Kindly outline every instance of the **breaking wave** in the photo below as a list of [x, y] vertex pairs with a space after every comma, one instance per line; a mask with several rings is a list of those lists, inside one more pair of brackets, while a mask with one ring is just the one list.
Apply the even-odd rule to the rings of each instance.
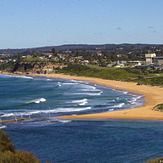
[[41, 99], [37, 99], [31, 100], [27, 102], [26, 103], [26, 104], [35, 103], [45, 102], [47, 100], [44, 98], [39, 98]]
[[120, 104], [112, 106], [112, 108], [122, 108], [124, 104], [125, 106], [125, 103], [124, 103], [120, 103]]
[[21, 116], [25, 116], [37, 114], [41, 114], [56, 113], [60, 113], [73, 112], [77, 112], [86, 110], [90, 110], [92, 108], [90, 107], [83, 107], [81, 108], [60, 108], [49, 110], [40, 110], [25, 112], [21, 112], [21, 113], [19, 112], [4, 114], [0, 116], [2, 119], [2, 117], [6, 117]]
[[4, 75], [8, 77], [18, 78], [29, 79], [33, 79], [33, 77], [21, 75]]
[[137, 101], [138, 100], [143, 97], [141, 96], [136, 96], [138, 97], [134, 97], [129, 101], [127, 101], [131, 104], [135, 104]]

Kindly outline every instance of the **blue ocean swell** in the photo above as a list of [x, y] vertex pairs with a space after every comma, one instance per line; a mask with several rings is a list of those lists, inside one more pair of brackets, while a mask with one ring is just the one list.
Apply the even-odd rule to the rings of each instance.
[[16, 149], [29, 151], [33, 151], [35, 155], [39, 158], [41, 162], [45, 162], [47, 160], [55, 162], [62, 162], [69, 163], [76, 162], [81, 163], [85, 162], [92, 163], [114, 163], [121, 162], [126, 163], [137, 162], [141, 162], [160, 157], [162, 157], [163, 147], [163, 131], [162, 126], [163, 122], [155, 121], [135, 121], [107, 120], [105, 121], [73, 121], [65, 123], [65, 122], [53, 122], [28, 123], [20, 125], [19, 124], [15, 125], [11, 124], [7, 128], [3, 129], [8, 133], [9, 133]]
[[71, 80], [57, 79], [41, 77], [10, 76], [0, 75], [0, 115], [3, 120], [9, 114], [26, 116], [31, 113], [32, 120], [20, 122], [1, 124], [2, 129], [8, 133], [9, 133], [14, 145], [17, 150], [33, 151], [35, 155], [39, 158], [41, 162], [49, 161], [70, 163], [74, 162], [107, 163], [122, 162], [126, 163], [135, 162], [142, 162], [152, 158], [162, 157], [163, 147], [162, 148], [163, 138], [162, 121], [123, 121], [119, 120], [87, 121], [75, 121], [61, 120], [56, 122], [48, 120], [49, 110], [52, 118], [59, 115], [91, 113], [110, 111], [120, 109], [124, 109], [142, 105], [143, 101], [142, 96], [119, 90], [118, 91], [105, 86], [101, 86], [87, 82], [83, 82]]
[[68, 115], [74, 114], [95, 113], [117, 110], [118, 109], [124, 109], [142, 105], [143, 104], [142, 95], [131, 94], [131, 93], [124, 91], [117, 91], [108, 87], [98, 85], [87, 82], [71, 80], [41, 77], [28, 77], [24, 76], [4, 75], [0, 75], [0, 90], [1, 88], [0, 97], [0, 114], [1, 118], [6, 117], [23, 115], [24, 116], [30, 115], [34, 117], [42, 117], [46, 116], [50, 111], [51, 116]]

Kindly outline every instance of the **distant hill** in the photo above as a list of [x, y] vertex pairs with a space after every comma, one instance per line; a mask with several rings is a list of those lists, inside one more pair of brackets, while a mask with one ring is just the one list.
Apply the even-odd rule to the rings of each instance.
[[118, 48], [130, 46], [139, 47], [139, 48], [142, 47], [142, 48], [146, 47], [159, 46], [163, 46], [163, 43], [162, 45], [158, 44], [108, 44], [96, 45], [80, 44], [66, 44], [68, 45], [54, 46], [49, 46], [41, 47], [31, 48], [15, 49], [0, 49], [0, 53], [6, 53], [11, 54], [22, 53], [26, 51], [51, 51], [52, 48], [55, 48], [56, 51], [61, 50], [65, 50], [82, 49], [94, 49], [99, 50], [97, 49], [101, 50], [114, 48]]

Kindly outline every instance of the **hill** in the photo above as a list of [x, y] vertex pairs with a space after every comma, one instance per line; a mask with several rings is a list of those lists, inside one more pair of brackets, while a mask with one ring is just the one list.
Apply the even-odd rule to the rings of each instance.
[[103, 50], [112, 49], [128, 47], [139, 48], [143, 48], [148, 47], [148, 48], [152, 47], [150, 48], [157, 47], [161, 47], [159, 46], [163, 47], [163, 45], [157, 44], [106, 44], [96, 45], [80, 44], [66, 44], [68, 45], [54, 46], [48, 46], [42, 47], [30, 48], [14, 49], [0, 49], [0, 53], [6, 53], [11, 54], [22, 53], [26, 51], [51, 51], [52, 48], [55, 48], [57, 52], [58, 51], [61, 50], [65, 50], [82, 49], [90, 49]]

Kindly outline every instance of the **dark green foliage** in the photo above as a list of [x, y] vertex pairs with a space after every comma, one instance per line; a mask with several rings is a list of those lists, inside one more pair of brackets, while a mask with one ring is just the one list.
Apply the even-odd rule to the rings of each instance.
[[143, 67], [141, 68], [125, 68], [126, 71], [136, 74], [139, 74], [142, 75], [140, 74], [147, 75], [149, 74], [149, 70], [147, 68]]
[[73, 75], [83, 76], [94, 77], [106, 79], [118, 80], [122, 80], [125, 81], [131, 78], [137, 78], [137, 75], [128, 72], [123, 69], [109, 68], [102, 68], [97, 66], [95, 67], [88, 66], [75, 64], [69, 64], [68, 67], [66, 67], [61, 70], [59, 70], [59, 72], [66, 73]]
[[12, 152], [15, 152], [14, 148], [10, 139], [8, 135], [9, 134], [4, 133], [1, 129], [0, 132], [0, 151], [3, 152], [4, 152], [8, 150]]
[[58, 72], [67, 74], [80, 76], [95, 77], [99, 78], [115, 80], [126, 81], [130, 81], [137, 82], [139, 86], [140, 85], [142, 84], [149, 85], [163, 86], [163, 77], [154, 75], [156, 76], [147, 75], [149, 72], [147, 68], [122, 68], [124, 69], [118, 68], [110, 68], [95, 66], [90, 66], [75, 64], [69, 64], [68, 67], [66, 67], [62, 69], [58, 69]]
[[148, 85], [159, 86], [163, 86], [163, 77], [150, 77], [146, 78], [135, 80], [135, 82], [139, 82], [141, 84]]
[[55, 48], [52, 48], [51, 52], [53, 53], [53, 56], [57, 56], [57, 54], [55, 50]]
[[162, 163], [163, 162], [163, 158], [159, 158], [154, 160], [150, 160], [146, 162], [143, 163]]
[[14, 147], [8, 135], [9, 134], [4, 133], [0, 128], [0, 163], [39, 163], [39, 160], [34, 156], [32, 152], [31, 153], [22, 151], [15, 151]]
[[159, 104], [155, 106], [154, 109], [155, 110], [159, 111], [163, 111], [163, 104]]
[[14, 62], [9, 62], [7, 63], [1, 63], [0, 66], [0, 70], [2, 71], [6, 70], [5, 71], [9, 72], [13, 72], [14, 68]]

